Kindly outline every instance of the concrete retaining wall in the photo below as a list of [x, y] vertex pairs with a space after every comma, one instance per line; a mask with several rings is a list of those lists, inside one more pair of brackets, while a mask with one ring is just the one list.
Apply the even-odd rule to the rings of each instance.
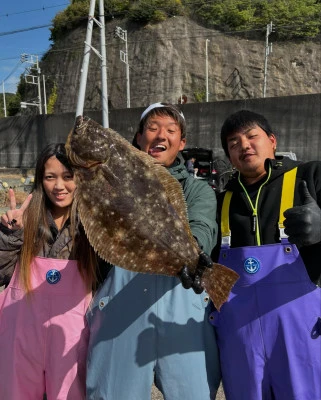
[[[213, 149], [215, 157], [224, 157], [220, 142], [220, 129], [223, 122], [228, 115], [240, 109], [248, 109], [265, 115], [276, 133], [278, 140], [278, 151], [292, 151], [296, 153], [298, 158], [302, 160], [321, 159], [321, 94], [313, 95], [294, 96], [273, 98], [187, 104], [182, 106], [188, 128], [187, 147], [203, 147]], [[10, 117], [0, 119], [0, 168], [33, 168], [38, 154], [48, 143], [57, 142], [64, 142], [73, 125], [75, 117], [73, 113], [54, 115], [41, 115], [33, 117]], [[110, 110], [109, 119], [109, 126], [131, 141], [137, 127], [143, 108], [125, 109]], [[87, 115], [101, 123], [101, 112], [88, 112]]]

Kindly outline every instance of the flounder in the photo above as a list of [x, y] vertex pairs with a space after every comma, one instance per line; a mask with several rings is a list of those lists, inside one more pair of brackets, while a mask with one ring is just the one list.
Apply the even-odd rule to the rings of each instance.
[[[74, 201], [89, 241], [100, 257], [114, 265], [137, 272], [177, 276], [185, 264], [191, 272], [196, 270], [201, 250], [192, 234], [188, 221], [186, 204], [180, 183], [162, 166], [156, 163], [151, 156], [137, 149], [115, 131], [103, 127], [87, 117], [78, 116], [74, 127], [68, 137], [66, 145], [68, 157], [73, 168], [77, 187]], [[231, 289], [238, 278], [238, 274], [223, 265], [214, 263], [213, 268], [206, 268], [202, 278], [202, 284], [218, 310], [227, 299]]]

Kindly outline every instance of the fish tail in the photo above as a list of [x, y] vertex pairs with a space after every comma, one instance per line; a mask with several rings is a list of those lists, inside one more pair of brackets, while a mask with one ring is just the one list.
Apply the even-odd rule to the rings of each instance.
[[227, 301], [232, 288], [235, 284], [239, 277], [237, 273], [229, 268], [221, 264], [215, 263], [212, 268], [207, 268], [204, 273], [202, 279], [202, 285], [205, 289], [209, 295], [215, 307], [219, 311], [222, 305]]

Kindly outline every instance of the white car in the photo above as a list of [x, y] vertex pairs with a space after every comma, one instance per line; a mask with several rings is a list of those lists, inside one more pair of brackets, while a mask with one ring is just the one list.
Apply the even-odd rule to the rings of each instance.
[[292, 160], [297, 160], [296, 154], [294, 152], [290, 151], [288, 152], [276, 152], [275, 154], [276, 158], [279, 157], [287, 157], [291, 159]]

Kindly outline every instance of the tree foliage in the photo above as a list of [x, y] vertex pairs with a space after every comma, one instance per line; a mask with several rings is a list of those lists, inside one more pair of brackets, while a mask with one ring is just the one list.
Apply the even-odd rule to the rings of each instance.
[[[3, 93], [1, 93], [0, 98], [0, 118], [4, 117], [5, 116], [4, 109], [4, 99], [5, 97], [6, 106], [7, 111], [8, 109], [9, 104], [15, 96], [15, 94], [11, 93], [5, 93], [3, 96]], [[8, 116], [8, 111], [7, 114]]]
[[67, 32], [73, 29], [88, 20], [88, 16], [90, 1], [88, 0], [73, 0], [71, 4], [64, 10], [58, 13], [53, 20], [53, 27], [50, 29], [51, 33], [50, 40], [56, 41], [60, 38]]
[[[107, 20], [116, 17], [126, 17], [133, 21], [143, 24], [160, 22], [173, 16], [182, 15], [188, 15], [209, 27], [215, 28], [224, 31], [243, 31], [260, 30], [264, 33], [266, 25], [272, 21], [276, 28], [277, 36], [282, 39], [305, 38], [314, 37], [320, 33], [321, 19], [321, 0], [270, 0], [266, 1], [258, 0], [204, 0], [192, 1], [188, 0], [104, 0], [105, 16]], [[51, 31], [51, 39], [55, 41], [68, 31], [87, 20], [90, 2], [89, 0], [71, 0], [71, 4], [63, 11], [57, 14], [53, 21], [53, 27]], [[98, 16], [98, 4], [96, 4], [97, 12]]]
[[275, 25], [277, 29], [277, 33], [279, 37], [287, 39], [310, 37], [315, 37], [320, 32], [321, 20], [321, 4], [315, 0], [274, 0], [269, 3], [269, 7], [266, 7], [265, 11], [258, 23], [269, 18]]
[[21, 97], [19, 92], [17, 92], [14, 96], [9, 102], [7, 109], [8, 113], [7, 115], [10, 116], [14, 116], [19, 113], [19, 112], [21, 108], [20, 101], [21, 103]]
[[54, 83], [49, 97], [47, 108], [47, 113], [49, 114], [53, 114], [54, 112], [54, 107], [57, 100], [57, 95], [58, 97], [57, 91], [57, 87], [56, 83]]
[[170, 17], [184, 14], [184, 9], [180, 0], [139, 0], [134, 3], [128, 12], [128, 18], [133, 21], [143, 23], [155, 23], [163, 21]]
[[271, 0], [267, 1], [257, 0], [215, 0], [209, 3], [207, 0], [200, 0], [194, 3], [190, 3], [190, 15], [195, 17], [200, 21], [208, 26], [225, 31], [248, 31], [263, 28], [271, 21], [276, 28], [278, 37], [282, 39], [290, 39], [297, 38], [314, 37], [320, 32], [321, 20], [321, 4], [319, 0]]
[[105, 17], [107, 20], [110, 19], [117, 17], [121, 17], [125, 15], [126, 15], [130, 8], [130, 3], [133, 1], [127, 0], [109, 0], [107, 1], [105, 0], [104, 5], [105, 13]]
[[17, 93], [10, 97], [10, 98], [7, 105], [7, 115], [10, 116], [14, 116], [20, 112], [21, 108], [20, 102], [24, 99], [26, 91], [26, 85], [27, 85], [25, 81], [24, 75], [20, 75], [20, 81], [17, 87]]

